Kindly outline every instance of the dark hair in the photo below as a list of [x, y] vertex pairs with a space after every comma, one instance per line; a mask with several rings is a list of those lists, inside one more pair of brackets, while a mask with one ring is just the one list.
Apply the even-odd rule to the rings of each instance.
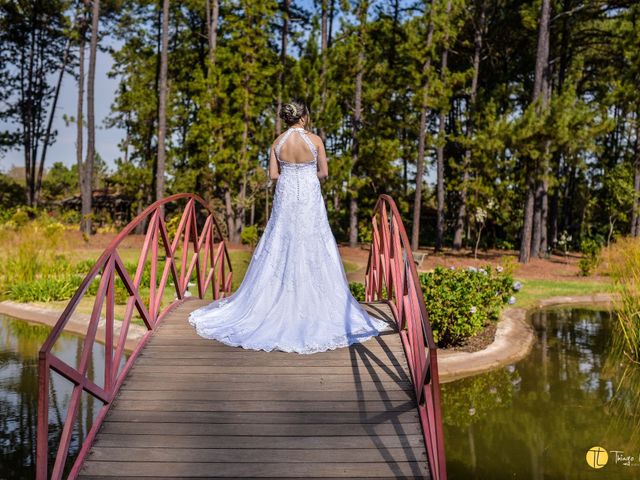
[[300, 119], [308, 114], [308, 110], [306, 106], [303, 102], [297, 100], [293, 100], [289, 102], [282, 105], [279, 114], [280, 118], [284, 120], [287, 125], [293, 125], [297, 123]]

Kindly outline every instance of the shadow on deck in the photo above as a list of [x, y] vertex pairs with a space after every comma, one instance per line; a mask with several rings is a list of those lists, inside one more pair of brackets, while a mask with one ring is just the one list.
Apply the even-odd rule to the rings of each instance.
[[[188, 300], [167, 316], [147, 344], [131, 369], [100, 429], [80, 473], [80, 478], [213, 478], [217, 477], [326, 478], [429, 478], [427, 456], [406, 361], [399, 335], [394, 331], [350, 347], [308, 355], [278, 352], [263, 352], [231, 347], [199, 337], [187, 321], [188, 313], [210, 301]], [[364, 304], [371, 314], [394, 324], [390, 310], [384, 302]]]

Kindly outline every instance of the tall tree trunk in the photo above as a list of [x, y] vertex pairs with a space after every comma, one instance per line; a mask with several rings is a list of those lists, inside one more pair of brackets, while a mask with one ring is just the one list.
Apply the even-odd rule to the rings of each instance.
[[[84, 71], [85, 63], [85, 46], [86, 24], [86, 11], [79, 32], [79, 63], [78, 86], [76, 132], [76, 160], [78, 168], [79, 181], [81, 196], [81, 223], [80, 227], [81, 231], [85, 232], [85, 223], [84, 218], [91, 210], [91, 198], [90, 187], [91, 183], [86, 181], [87, 177], [83, 160], [83, 145], [84, 141], [83, 137], [84, 127], [84, 85], [85, 75]], [[86, 192], [89, 185], [89, 193]]]
[[160, 66], [159, 85], [158, 128], [158, 145], [156, 171], [156, 186], [155, 199], [160, 200], [164, 197], [164, 193], [166, 161], [166, 148], [165, 144], [166, 134], [167, 86], [168, 68], [169, 0], [163, 0], [162, 9], [162, 40]]
[[422, 88], [422, 97], [419, 128], [418, 155], [416, 163], [416, 171], [415, 190], [413, 206], [412, 230], [411, 245], [412, 250], [417, 251], [419, 247], [420, 221], [421, 216], [422, 194], [423, 181], [425, 166], [425, 150], [428, 115], [428, 102], [429, 76], [431, 65], [431, 59], [430, 50], [432, 45], [434, 29], [433, 12], [431, 14], [426, 41], [426, 58], [423, 65], [422, 73], [424, 80]]
[[476, 106], [480, 64], [485, 26], [486, 10], [486, 0], [480, 0], [480, 10], [475, 29], [474, 38], [473, 74], [467, 111], [466, 126], [466, 136], [468, 143], [464, 156], [462, 186], [460, 192], [460, 204], [458, 209], [455, 232], [454, 233], [453, 248], [458, 251], [462, 246], [462, 241], [467, 213], [467, 191], [470, 174], [469, 172], [472, 154], [470, 143], [473, 135], [474, 125], [474, 117]]
[[530, 252], [533, 221], [535, 197], [535, 181], [531, 176], [527, 180], [527, 187], [524, 210], [524, 220], [522, 232], [521, 245], [519, 256], [519, 261], [522, 263], [528, 263], [530, 256]]
[[229, 242], [234, 243], [238, 243], [239, 239], [236, 226], [236, 216], [234, 215], [234, 211], [232, 203], [231, 190], [230, 186], [227, 183], [224, 193], [225, 215], [227, 223], [227, 233]]
[[[442, 250], [443, 244], [445, 224], [445, 200], [444, 177], [444, 152], [446, 137], [445, 123], [446, 121], [446, 112], [442, 108], [439, 113], [438, 138], [436, 149], [436, 171], [437, 177], [436, 194], [437, 212], [436, 233], [435, 250], [438, 251]], [[448, 55], [449, 51], [448, 42], [448, 32], [445, 36], [441, 62], [441, 70], [440, 74], [442, 84], [445, 84], [448, 66]], [[449, 0], [446, 7], [446, 15], [449, 16], [451, 9], [453, 3]]]
[[357, 246], [358, 218], [358, 202], [356, 197], [352, 195], [349, 200], [349, 246], [353, 247]]
[[[364, 62], [364, 52], [361, 51], [358, 56], [358, 71], [356, 75], [355, 96], [355, 105], [353, 119], [352, 143], [353, 147], [352, 158], [351, 176], [353, 176], [353, 171], [359, 159], [359, 136], [360, 124], [362, 120], [362, 90], [363, 70], [362, 66]], [[354, 248], [357, 244], [358, 235], [358, 198], [357, 200], [358, 193], [356, 189], [351, 185], [349, 208], [349, 245]]]
[[324, 144], [326, 140], [326, 133], [323, 120], [327, 101], [327, 83], [328, 45], [328, 9], [327, 0], [321, 0], [321, 67], [320, 82], [321, 94], [320, 105], [318, 113], [318, 117], [320, 118], [320, 125], [319, 134]]
[[288, 38], [289, 16], [289, 6], [290, 0], [283, 0], [283, 21], [281, 33], [280, 65], [276, 113], [276, 134], [279, 135], [282, 130], [282, 121], [279, 114], [282, 106], [282, 99], [284, 91], [286, 78], [285, 74]]
[[530, 253], [531, 257], [535, 258], [539, 256], [540, 252], [540, 247], [542, 227], [542, 214], [543, 192], [544, 187], [542, 180], [537, 180], [534, 199], [534, 208], [532, 230], [532, 236]]
[[[446, 135], [445, 128], [445, 115], [442, 110], [439, 115], [438, 143], [436, 149], [436, 207], [437, 211], [436, 228], [435, 251], [441, 251], [443, 246], [444, 231], [445, 225], [445, 200], [444, 177], [444, 143]], [[442, 54], [445, 59], [447, 50]]]
[[[550, 140], [546, 140], [544, 147], [544, 154], [540, 161], [538, 185], [536, 196], [531, 252], [531, 257], [542, 257], [546, 251], [547, 245], [547, 220], [548, 198], [549, 153], [551, 146]], [[551, 84], [548, 72], [544, 77], [543, 86], [543, 110], [549, 103], [551, 92]]]
[[206, 6], [207, 36], [209, 49], [208, 54], [210, 66], [211, 70], [215, 67], [216, 59], [217, 39], [217, 35], [219, 19], [219, 0], [206, 0]]
[[[22, 110], [23, 142], [23, 146], [25, 158], [25, 181], [27, 197], [26, 200], [29, 205], [33, 205], [33, 199], [31, 186], [32, 170], [32, 120], [33, 114], [32, 107], [33, 103], [30, 98], [24, 97]], [[36, 28], [32, 28], [30, 32], [30, 45], [28, 49], [29, 55], [28, 65], [23, 59], [20, 63], [21, 67], [21, 78], [27, 78], [26, 95], [30, 95], [33, 90], [32, 81], [33, 83], [33, 71]], [[26, 49], [23, 48], [23, 56]], [[25, 73], [25, 65], [27, 68]]]
[[[367, 19], [367, 5], [366, 0], [361, 0], [358, 7], [359, 29], [358, 35], [359, 49], [357, 58], [355, 84], [354, 101], [353, 126], [352, 131], [352, 161], [351, 165], [350, 180], [354, 175], [354, 170], [359, 160], [359, 134], [362, 121], [362, 93], [365, 58], [365, 35], [364, 30]], [[357, 244], [358, 238], [358, 194], [357, 187], [350, 182], [349, 225], [349, 245], [354, 248]]]
[[53, 99], [44, 139], [36, 182], [35, 195], [35, 201], [36, 205], [40, 202], [40, 198], [43, 174], [47, 151], [50, 140], [53, 121], [54, 118], [62, 82], [68, 62], [69, 55], [71, 44], [71, 39], [69, 38], [66, 43], [64, 54], [61, 65]]
[[92, 19], [89, 64], [87, 83], [87, 153], [84, 168], [86, 187], [85, 192], [86, 198], [83, 199], [82, 214], [84, 221], [84, 225], [83, 232], [87, 235], [91, 234], [92, 193], [93, 189], [95, 152], [95, 77], [99, 22], [100, 8], [100, 0], [93, 0], [92, 13]]
[[333, 25], [335, 13], [335, 0], [330, 0], [329, 9], [328, 33], [327, 44], [328, 48], [330, 48], [332, 43]]
[[548, 216], [549, 205], [548, 190], [548, 181], [545, 174], [545, 177], [542, 182], [541, 203], [541, 211], [540, 215], [541, 219], [541, 225], [539, 249], [538, 255], [542, 257], [547, 253], [548, 247], [548, 235], [549, 231]]
[[[542, 98], [541, 108], [547, 107], [545, 103], [548, 78], [549, 59], [549, 33], [550, 11], [550, 0], [542, 0], [540, 14], [536, 60], [533, 99], [534, 102]], [[540, 174], [540, 165], [532, 165], [532, 161], [530, 158], [524, 173], [527, 177], [528, 186], [526, 196], [519, 259], [520, 263], [528, 263], [531, 256], [531, 249], [534, 218], [534, 210], [536, 183]]]

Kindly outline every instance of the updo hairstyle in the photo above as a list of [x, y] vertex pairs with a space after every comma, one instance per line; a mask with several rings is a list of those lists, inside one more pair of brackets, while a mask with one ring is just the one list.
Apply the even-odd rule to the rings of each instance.
[[288, 126], [298, 123], [300, 119], [308, 115], [308, 110], [306, 106], [302, 101], [294, 100], [289, 102], [282, 105], [280, 111], [279, 115], [284, 121]]

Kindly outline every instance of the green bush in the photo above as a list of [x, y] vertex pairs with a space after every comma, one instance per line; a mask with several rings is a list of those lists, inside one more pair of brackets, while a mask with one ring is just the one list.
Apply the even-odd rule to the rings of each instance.
[[349, 285], [350, 290], [355, 299], [361, 302], [365, 301], [365, 288], [364, 284], [357, 282], [350, 282]]
[[[484, 327], [493, 321], [497, 321], [501, 310], [504, 306], [515, 302], [514, 292], [521, 288], [520, 282], [514, 282], [510, 273], [510, 266], [494, 268], [487, 266], [483, 268], [470, 267], [466, 269], [458, 269], [438, 267], [432, 272], [418, 274], [435, 340], [439, 346], [444, 347], [459, 344], [465, 339], [481, 332]], [[365, 301], [365, 287], [362, 283], [352, 282], [348, 285], [352, 294], [358, 301]], [[384, 288], [382, 298], [387, 296]]]
[[257, 244], [259, 236], [258, 234], [258, 230], [256, 225], [252, 225], [250, 226], [244, 227], [241, 233], [241, 242], [250, 246], [253, 247]]
[[580, 272], [582, 276], [590, 276], [595, 270], [599, 263], [599, 257], [602, 246], [596, 239], [588, 238], [589, 239], [582, 240], [580, 246], [580, 250], [582, 254], [582, 258], [579, 261]]
[[8, 287], [7, 296], [11, 299], [20, 302], [46, 302], [67, 300], [72, 297], [80, 285], [82, 278], [76, 275], [57, 278], [39, 278], [34, 280], [14, 283]]
[[78, 274], [85, 275], [89, 272], [94, 265], [95, 265], [96, 261], [92, 259], [87, 259], [79, 262], [74, 265], [74, 272]]
[[17, 210], [13, 215], [10, 220], [11, 224], [18, 229], [24, 227], [28, 223], [30, 219], [28, 213], [23, 210]]
[[68, 225], [76, 226], [80, 224], [81, 220], [81, 215], [79, 211], [75, 210], [65, 210], [60, 216], [60, 220], [63, 224]]
[[512, 292], [520, 288], [519, 282], [514, 283], [512, 277], [500, 268], [494, 269], [489, 266], [479, 269], [472, 267], [465, 269], [458, 269], [438, 267], [433, 271], [419, 275], [427, 309], [435, 340], [439, 346], [447, 346], [459, 344], [465, 339], [479, 333], [490, 322], [498, 320], [501, 309], [505, 304], [516, 302]]

